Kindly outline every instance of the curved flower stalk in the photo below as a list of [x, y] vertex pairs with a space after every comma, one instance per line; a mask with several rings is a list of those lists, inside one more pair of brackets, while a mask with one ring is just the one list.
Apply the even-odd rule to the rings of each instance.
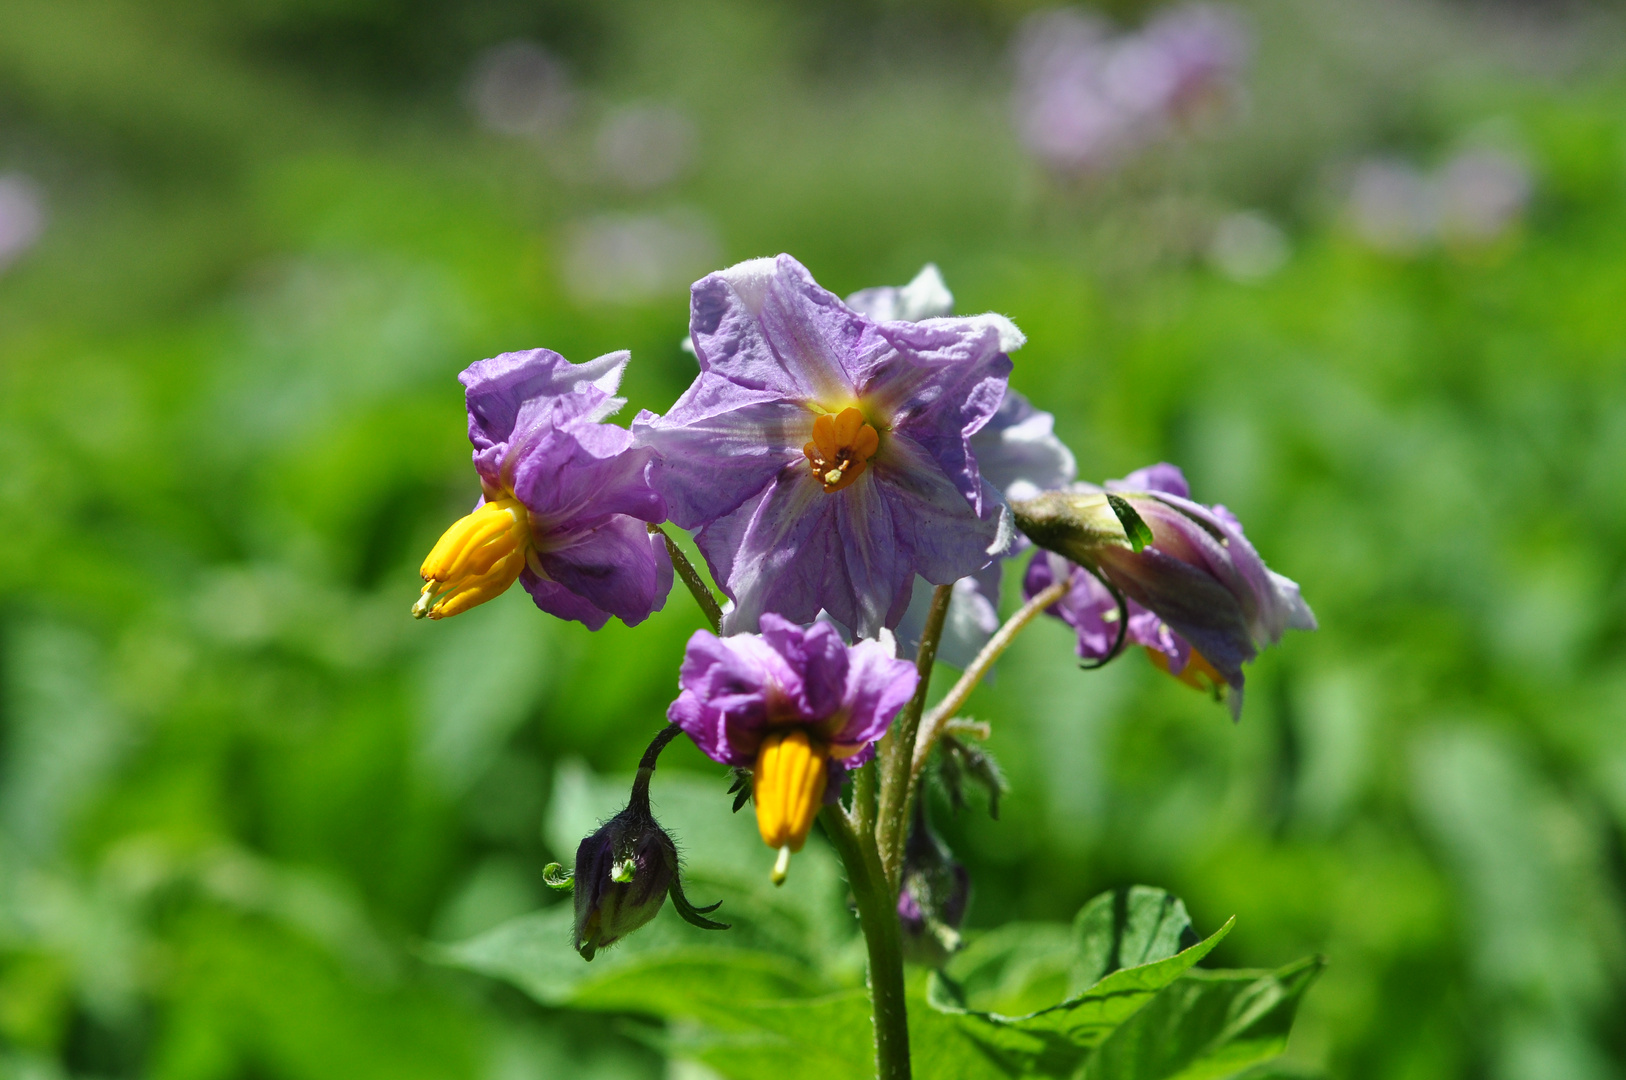
[[806, 629], [771, 613], [762, 617], [762, 633], [720, 637], [698, 630], [689, 641], [680, 672], [680, 695], [668, 709], [668, 718], [691, 737], [702, 751], [719, 763], [752, 769], [757, 821], [764, 843], [780, 852], [773, 880], [783, 882], [790, 854], [800, 850], [821, 807], [838, 792], [844, 770], [860, 766], [872, 756], [874, 744], [915, 692], [918, 676], [913, 664], [891, 658], [891, 645], [875, 640], [847, 647], [834, 626], [819, 621]]
[[[1228, 697], [1233, 718], [1241, 715], [1244, 680], [1241, 665], [1280, 639], [1288, 628], [1314, 630], [1317, 624], [1296, 583], [1270, 570], [1247, 540], [1240, 523], [1224, 506], [1193, 503], [1185, 477], [1176, 466], [1159, 463], [1095, 490], [1084, 487], [1044, 495], [1014, 507], [1025, 533], [1047, 551], [1037, 552], [1023, 583], [1030, 599], [1060, 581], [1069, 584], [1066, 594], [1047, 610], [1078, 631], [1077, 655], [1090, 661], [1110, 658], [1121, 639], [1145, 647], [1156, 665], [1189, 685]], [[1124, 594], [1123, 607], [1108, 585]], [[1127, 614], [1122, 630], [1115, 621]]]
[[[1072, 452], [1054, 435], [1054, 416], [1035, 408], [1023, 395], [1008, 386], [997, 410], [968, 443], [983, 478], [1006, 499], [1027, 498], [1071, 483], [1077, 472]], [[955, 582], [938, 658], [962, 670], [969, 665], [999, 625], [998, 613], [1002, 555], [1014, 553], [1015, 547], [997, 554], [988, 566]], [[869, 288], [846, 298], [850, 308], [879, 321], [913, 321], [950, 316], [955, 302], [935, 264], [926, 265], [906, 286]], [[916, 580], [906, 612], [896, 629], [902, 655], [911, 655], [917, 650], [932, 595], [931, 583]]]
[[495, 597], [519, 580], [542, 611], [598, 629], [613, 615], [634, 626], [662, 607], [673, 582], [672, 565], [662, 536], [651, 534], [648, 526], [666, 519], [666, 504], [644, 479], [652, 452], [634, 447], [631, 432], [603, 421], [625, 402], [613, 396], [630, 355], [624, 351], [574, 365], [548, 349], [503, 354], [473, 364], [459, 376], [466, 389], [469, 432], [483, 495], [475, 510], [448, 528], [420, 569], [426, 584], [412, 614], [435, 619], [452, 616]]
[[723, 629], [752, 631], [769, 611], [803, 624], [825, 611], [861, 638], [897, 625], [907, 607], [915, 574], [945, 585], [984, 567], [1009, 544], [1008, 520], [998, 494], [982, 477], [969, 441], [999, 408], [1010, 366], [1007, 352], [1023, 343], [1021, 333], [1000, 315], [880, 323], [854, 310], [820, 287], [799, 262], [785, 255], [742, 263], [698, 281], [692, 291], [691, 338], [702, 373], [666, 416], [642, 414], [632, 425], [639, 444], [657, 452], [649, 483], [667, 500], [675, 524], [692, 530], [714, 576], [733, 602]]

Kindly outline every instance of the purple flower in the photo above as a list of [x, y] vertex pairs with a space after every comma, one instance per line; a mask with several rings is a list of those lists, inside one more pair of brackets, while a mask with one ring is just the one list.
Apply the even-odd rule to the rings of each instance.
[[775, 875], [781, 879], [788, 853], [800, 850], [828, 788], [832, 796], [839, 787], [841, 769], [863, 764], [895, 715], [912, 697], [919, 677], [913, 664], [892, 658], [890, 645], [875, 640], [846, 646], [834, 625], [819, 621], [805, 628], [769, 612], [761, 617], [761, 634], [744, 633], [721, 638], [702, 630], [691, 636], [680, 671], [680, 695], [668, 709], [668, 718], [690, 736], [704, 753], [720, 763], [754, 769], [754, 792], [759, 828], [766, 844], [783, 852]]
[[650, 484], [666, 498], [674, 523], [693, 530], [715, 578], [734, 602], [724, 626], [752, 630], [769, 610], [805, 624], [824, 611], [861, 637], [870, 637], [902, 618], [916, 573], [935, 583], [948, 583], [984, 567], [1009, 542], [999, 494], [982, 478], [969, 442], [1001, 404], [1010, 363], [1006, 353], [1024, 340], [1000, 315], [876, 323], [818, 286], [802, 265], [785, 255], [746, 262], [703, 279], [692, 288], [691, 337], [702, 373], [664, 418], [645, 413], [634, 422], [635, 436], [659, 455], [649, 472]]
[[[1054, 435], [1052, 415], [1038, 410], [1018, 392], [1008, 387], [998, 410], [969, 441], [982, 477], [1006, 498], [1026, 498], [1070, 483], [1076, 474], [1072, 452]], [[957, 668], [967, 667], [997, 629], [1002, 556], [1014, 553], [1015, 548], [998, 554], [988, 566], [956, 581], [937, 658]], [[847, 306], [876, 320], [914, 321], [951, 315], [955, 301], [935, 265], [927, 264], [907, 286], [870, 288], [847, 297]], [[897, 626], [897, 640], [907, 656], [917, 649], [931, 602], [932, 586], [916, 578], [908, 608]]]
[[470, 438], [484, 495], [474, 511], [448, 529], [423, 564], [424, 590], [412, 613], [438, 619], [462, 612], [505, 591], [517, 578], [542, 610], [597, 630], [613, 615], [633, 626], [661, 607], [672, 585], [672, 567], [662, 539], [646, 526], [666, 519], [665, 502], [643, 478], [652, 453], [633, 447], [630, 431], [601, 422], [624, 402], [613, 395], [629, 356], [623, 350], [577, 366], [548, 349], [504, 354], [473, 364], [459, 376], [466, 389]]
[[[1017, 507], [1018, 522], [1046, 550], [1036, 553], [1023, 584], [1029, 599], [1056, 581], [1068, 581], [1069, 592], [1047, 611], [1076, 629], [1080, 658], [1107, 658], [1118, 638], [1116, 599], [1081, 563], [1087, 564], [1125, 595], [1129, 620], [1123, 638], [1146, 648], [1156, 664], [1190, 685], [1229, 694], [1232, 716], [1240, 716], [1244, 680], [1240, 666], [1292, 628], [1314, 630], [1317, 623], [1294, 582], [1268, 569], [1244, 535], [1239, 521], [1222, 506], [1207, 507], [1189, 500], [1189, 487], [1178, 467], [1159, 463], [1098, 489], [1079, 484], [1072, 492], [1050, 494]], [[1150, 532], [1150, 542], [1137, 552], [1107, 494], [1120, 499]]]
[[1135, 33], [1113, 36], [1103, 19], [1071, 9], [1046, 10], [1029, 17], [1016, 38], [1015, 116], [1020, 138], [1042, 163], [1062, 173], [1096, 172], [1115, 165], [1178, 125], [1194, 119], [1208, 107], [1231, 97], [1248, 53], [1248, 40], [1234, 16], [1222, 8], [1196, 4], [1170, 9]]

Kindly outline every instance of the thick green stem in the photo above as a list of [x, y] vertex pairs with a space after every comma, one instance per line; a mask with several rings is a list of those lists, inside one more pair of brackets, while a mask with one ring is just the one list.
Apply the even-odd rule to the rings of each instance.
[[936, 586], [923, 630], [916, 661], [919, 678], [914, 696], [895, 720], [879, 747], [880, 784], [876, 826], [876, 840], [882, 866], [895, 896], [899, 886], [903, 848], [907, 836], [908, 808], [912, 792], [912, 763], [917, 732], [928, 691], [936, 654], [952, 594], [952, 585]]
[[911, 1073], [900, 927], [896, 906], [896, 893], [883, 872], [873, 836], [858, 832], [840, 806], [825, 806], [820, 819], [843, 862], [858, 909], [860, 927], [867, 944], [876, 1054], [876, 1080], [909, 1080]]
[[714, 632], [720, 632], [721, 609], [715, 597], [703, 578], [671, 536], [660, 525], [650, 524], [649, 530], [662, 536], [676, 573], [688, 589], [705, 615]]

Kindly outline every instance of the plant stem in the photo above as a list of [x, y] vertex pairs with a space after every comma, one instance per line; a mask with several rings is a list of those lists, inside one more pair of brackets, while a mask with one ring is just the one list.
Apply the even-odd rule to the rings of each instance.
[[662, 536], [676, 573], [686, 586], [706, 617], [714, 632], [720, 632], [721, 609], [709, 587], [682, 550], [665, 530], [659, 524], [651, 524], [649, 530]]
[[843, 862], [858, 909], [860, 926], [867, 944], [875, 1046], [877, 1080], [910, 1080], [911, 1070], [900, 930], [896, 906], [896, 892], [887, 881], [873, 836], [854, 830], [852, 821], [838, 805], [824, 807], [820, 820]]
[[932, 749], [947, 723], [962, 706], [987, 672], [1023, 629], [1041, 612], [1064, 597], [1070, 585], [1066, 580], [1053, 584], [1034, 596], [999, 629], [965, 670], [959, 680], [919, 726], [909, 771], [909, 783], [913, 784], [923, 770]]
[[895, 898], [900, 878], [903, 849], [907, 834], [908, 812], [913, 776], [912, 757], [937, 650], [952, 593], [952, 585], [939, 585], [934, 591], [917, 654], [918, 683], [913, 697], [896, 719], [880, 746], [880, 784], [876, 826], [876, 841], [882, 866]]

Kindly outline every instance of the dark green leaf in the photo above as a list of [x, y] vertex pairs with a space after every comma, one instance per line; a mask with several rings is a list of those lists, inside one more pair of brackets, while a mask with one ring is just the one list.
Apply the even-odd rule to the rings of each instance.
[[1229, 1076], [1279, 1055], [1285, 1047], [1300, 999], [1319, 974], [1325, 961], [1313, 956], [1272, 972], [1244, 971], [1192, 971], [1157, 996], [1102, 1043], [1080, 1074], [1080, 1080], [1200, 1080]]

